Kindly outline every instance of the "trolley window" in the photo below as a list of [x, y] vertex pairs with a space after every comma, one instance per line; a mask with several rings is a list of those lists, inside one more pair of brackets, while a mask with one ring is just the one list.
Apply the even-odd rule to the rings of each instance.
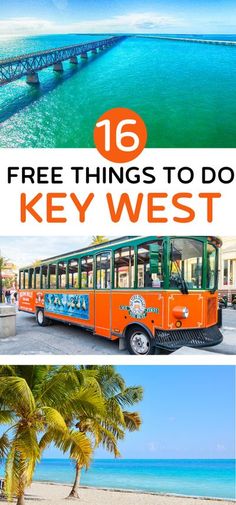
[[202, 275], [203, 253], [203, 243], [197, 240], [185, 238], [177, 238], [171, 240], [170, 255], [170, 269], [169, 288], [182, 289], [184, 285], [188, 289], [202, 289]]
[[67, 285], [67, 262], [60, 262], [58, 265], [58, 286], [59, 290], [60, 288], [65, 289]]
[[28, 270], [25, 270], [24, 273], [24, 289], [28, 289], [29, 287], [29, 275]]
[[79, 287], [79, 283], [78, 264], [78, 260], [76, 259], [71, 259], [68, 264], [69, 278], [69, 289], [77, 288]]
[[102, 254], [97, 256], [96, 261], [96, 289], [110, 289], [111, 287], [111, 254], [110, 252], [106, 252]]
[[24, 289], [24, 272], [22, 271], [20, 271], [20, 277], [19, 281], [20, 285], [20, 289]]
[[138, 272], [138, 288], [153, 288], [157, 289], [163, 287], [163, 280], [162, 257], [162, 242], [147, 242], [138, 246], [137, 266]]
[[34, 269], [32, 268], [30, 268], [28, 272], [28, 288], [31, 289], [35, 286], [33, 286], [34, 280]]
[[81, 288], [86, 289], [92, 289], [93, 287], [93, 257], [91, 256], [86, 256], [81, 259]]
[[114, 270], [115, 268], [115, 288], [134, 288], [134, 249], [131, 247], [125, 247], [115, 251]]
[[34, 282], [34, 288], [36, 289], [40, 289], [40, 267], [36, 267], [35, 269]]
[[48, 287], [48, 266], [44, 265], [42, 267], [42, 289], [47, 289]]
[[49, 285], [50, 289], [55, 289], [57, 287], [56, 284], [56, 264], [50, 264], [49, 267]]

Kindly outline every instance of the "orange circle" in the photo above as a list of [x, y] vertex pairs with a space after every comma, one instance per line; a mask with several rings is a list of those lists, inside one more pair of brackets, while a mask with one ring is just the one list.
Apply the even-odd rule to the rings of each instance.
[[117, 163], [126, 163], [136, 158], [143, 150], [146, 144], [147, 138], [147, 132], [145, 124], [142, 118], [138, 114], [131, 110], [126, 108], [114, 108], [105, 112], [97, 121], [94, 130], [94, 141], [97, 149], [102, 156], [110, 161]]

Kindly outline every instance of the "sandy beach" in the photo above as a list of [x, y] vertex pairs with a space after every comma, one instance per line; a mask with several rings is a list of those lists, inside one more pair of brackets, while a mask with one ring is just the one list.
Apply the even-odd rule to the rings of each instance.
[[[160, 495], [149, 493], [142, 493], [117, 490], [111, 490], [92, 488], [81, 487], [80, 492], [80, 500], [70, 500], [73, 502], [77, 501], [82, 504], [93, 505], [140, 505], [207, 505], [207, 504], [211, 505], [215, 504], [222, 505], [232, 504], [232, 501], [224, 500], [182, 497], [166, 495]], [[26, 501], [28, 505], [35, 505], [35, 502], [42, 501], [47, 505], [56, 505], [65, 504], [65, 499], [68, 495], [71, 488], [67, 485], [50, 483], [41, 483], [37, 482], [32, 484], [31, 488], [29, 488], [26, 494]], [[3, 504], [6, 500], [1, 500]]]

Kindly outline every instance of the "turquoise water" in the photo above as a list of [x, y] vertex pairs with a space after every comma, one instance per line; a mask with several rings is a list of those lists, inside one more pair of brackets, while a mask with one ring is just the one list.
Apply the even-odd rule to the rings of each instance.
[[[235, 462], [231, 460], [112, 460], [106, 460], [95, 460], [90, 468], [87, 472], [83, 472], [81, 484], [90, 486], [99, 487], [117, 488], [137, 490], [158, 492], [179, 494], [197, 496], [203, 496], [235, 499]], [[64, 483], [72, 483], [74, 474], [74, 468], [72, 462], [62, 459], [45, 459], [38, 465], [35, 476], [35, 480], [44, 481], [50, 481]]]
[[[222, 46], [163, 40], [131, 37], [124, 40], [112, 48], [98, 55], [90, 55], [88, 61], [79, 63], [78, 68], [72, 67], [67, 61], [64, 65], [65, 71], [63, 75], [55, 74], [50, 68], [39, 72], [41, 85], [37, 88], [28, 87], [24, 78], [0, 88], [0, 147], [93, 147], [93, 129], [97, 119], [107, 109], [119, 106], [129, 107], [137, 112], [143, 117], [148, 129], [148, 147], [236, 147], [236, 106], [235, 93], [236, 71], [236, 47]], [[48, 48], [78, 43], [86, 40], [97, 39], [104, 36], [72, 35], [52, 35], [36, 37], [0, 39], [0, 58]], [[236, 40], [236, 36], [212, 35], [192, 35], [195, 37], [232, 40]]]
[[[229, 498], [235, 498], [234, 480], [235, 474], [235, 467], [232, 460], [213, 460], [209, 461], [203, 460], [95, 460], [90, 470], [84, 473], [82, 479], [82, 484], [91, 486], [124, 488], [129, 489], [137, 489], [145, 491], [149, 491], [173, 493], [190, 495]], [[54, 480], [57, 474], [57, 481], [71, 482], [73, 475], [73, 466], [69, 461], [63, 460], [56, 460], [56, 468], [54, 460], [45, 460], [38, 467], [36, 474], [36, 480]], [[58, 469], [60, 473], [60, 479], [58, 473]]]

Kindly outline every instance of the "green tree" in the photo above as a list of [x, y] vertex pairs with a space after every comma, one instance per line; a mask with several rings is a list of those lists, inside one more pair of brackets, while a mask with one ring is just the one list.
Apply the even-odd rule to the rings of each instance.
[[6, 269], [7, 265], [7, 259], [2, 256], [0, 256], [0, 303], [4, 302], [3, 301], [3, 270]]
[[98, 245], [104, 243], [108, 241], [108, 240], [109, 239], [104, 236], [92, 236], [92, 240], [91, 245]]
[[[141, 420], [140, 415], [136, 412], [131, 412], [125, 409], [138, 403], [143, 398], [143, 390], [141, 386], [127, 387], [124, 380], [120, 374], [118, 374], [114, 366], [89, 366], [80, 368], [83, 370], [96, 372], [96, 380], [100, 387], [104, 399], [105, 409], [101, 416], [99, 413], [92, 416], [76, 413], [77, 419], [77, 423], [74, 419], [76, 429], [81, 433], [91, 437], [93, 449], [101, 445], [116, 457], [120, 456], [118, 445], [119, 440], [124, 439], [126, 431], [134, 431], [139, 429], [141, 425]], [[83, 467], [83, 463], [78, 455], [75, 461], [75, 477], [72, 489], [68, 498], [79, 498], [79, 489], [81, 473]]]
[[41, 265], [42, 260], [38, 259], [37, 259], [32, 263], [32, 267], [37, 267]]
[[97, 391], [93, 385], [91, 400], [91, 389], [82, 387], [83, 377], [79, 375], [76, 367], [70, 366], [66, 367], [44, 366], [34, 365], [30, 366], [0, 366], [0, 423], [10, 425], [0, 439], [0, 455], [6, 458], [5, 471], [5, 488], [6, 496], [10, 501], [15, 495], [17, 499], [17, 505], [24, 505], [24, 498], [25, 488], [31, 484], [36, 464], [40, 459], [43, 451], [47, 444], [53, 442], [56, 446], [65, 450], [70, 449], [70, 458], [78, 455], [86, 468], [89, 464], [92, 451], [91, 443], [84, 433], [80, 433], [67, 426], [66, 420], [70, 410], [79, 409], [91, 415], [96, 404], [100, 404]]
[[14, 283], [14, 279], [8, 278], [7, 277], [4, 281], [4, 287], [5, 289], [9, 289], [12, 288], [12, 287]]

